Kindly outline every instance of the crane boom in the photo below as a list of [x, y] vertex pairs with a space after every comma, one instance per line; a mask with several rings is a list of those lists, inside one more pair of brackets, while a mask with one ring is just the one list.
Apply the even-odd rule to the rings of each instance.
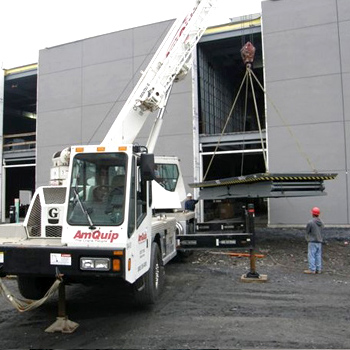
[[207, 26], [208, 16], [209, 12], [213, 9], [217, 0], [199, 0], [190, 13], [183, 19], [180, 18], [176, 20], [163, 41], [133, 90], [102, 142], [101, 145], [106, 145], [122, 143], [126, 144], [130, 144], [134, 142], [142, 127], [150, 114], [155, 111], [164, 107], [166, 103], [167, 93], [174, 82], [184, 77], [190, 69], [189, 61], [193, 49], [201, 37]]

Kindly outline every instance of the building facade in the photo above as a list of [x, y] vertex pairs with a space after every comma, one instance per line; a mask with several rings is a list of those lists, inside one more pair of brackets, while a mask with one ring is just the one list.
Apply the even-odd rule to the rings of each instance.
[[[195, 49], [192, 71], [184, 80], [175, 84], [166, 109], [163, 126], [155, 151], [155, 155], [175, 155], [180, 157], [185, 184], [211, 179], [265, 172], [293, 173], [308, 172], [338, 173], [337, 179], [325, 182], [327, 196], [294, 198], [264, 199], [255, 200], [257, 215], [266, 216], [268, 225], [304, 225], [309, 218], [311, 208], [316, 205], [321, 208], [323, 218], [328, 225], [350, 226], [349, 187], [348, 169], [350, 164], [348, 147], [350, 140], [349, 48], [350, 4], [347, 0], [262, 0], [262, 15], [236, 19], [232, 22], [208, 29]], [[36, 186], [48, 185], [52, 154], [69, 146], [80, 144], [98, 144], [104, 137], [133, 88], [173, 22], [167, 21], [125, 30], [41, 50], [38, 65]], [[240, 205], [247, 203], [243, 200], [200, 201], [197, 214], [200, 221], [237, 216]], [[253, 69], [258, 79], [265, 88], [266, 94], [257, 85], [255, 93], [238, 91], [246, 70], [240, 55], [240, 49], [249, 40], [257, 48]], [[150, 118], [136, 141], [144, 145], [154, 121]], [[234, 110], [228, 119], [233, 102], [237, 102]], [[263, 155], [264, 148], [267, 152], [266, 164]], [[252, 96], [258, 106], [255, 110]]]
[[280, 0], [280, 1], [262, 1], [264, 59], [266, 88], [268, 97], [266, 104], [267, 110], [267, 134], [269, 167], [271, 172], [298, 171], [304, 170], [339, 173], [335, 180], [325, 182], [328, 196], [318, 197], [270, 200], [269, 221], [273, 224], [303, 224], [309, 215], [309, 209], [316, 205], [320, 207], [325, 222], [330, 225], [350, 225], [350, 207], [349, 177], [350, 155], [349, 151], [350, 141], [350, 40], [350, 2], [345, 0]]

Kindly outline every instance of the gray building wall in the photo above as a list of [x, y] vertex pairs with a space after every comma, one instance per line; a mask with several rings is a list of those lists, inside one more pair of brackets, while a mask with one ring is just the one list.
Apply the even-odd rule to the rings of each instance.
[[[36, 186], [48, 185], [52, 156], [55, 152], [71, 145], [84, 144], [100, 144], [141, 75], [140, 71], [144, 70], [174, 21], [163, 22], [112, 33], [42, 50], [39, 55], [38, 86], [37, 152]], [[162, 131], [155, 151], [155, 155], [177, 155], [181, 160], [185, 183], [193, 182], [193, 166], [192, 89], [190, 73], [184, 81], [175, 84], [165, 113]], [[137, 140], [140, 144], [145, 144], [154, 119], [150, 117]]]
[[[268, 146], [269, 168], [270, 172], [300, 172], [305, 171], [332, 172], [339, 173], [335, 180], [325, 182], [328, 195], [323, 197], [276, 199], [270, 199], [269, 224], [305, 224], [309, 217], [311, 207], [316, 205], [321, 208], [323, 218], [328, 225], [348, 225], [350, 221], [349, 197], [350, 133], [350, 0], [280, 0], [280, 1], [262, 1], [263, 36], [266, 88], [268, 97], [267, 106]], [[278, 113], [273, 105], [277, 107]]]
[[[267, 116], [268, 159], [270, 172], [336, 172], [339, 176], [334, 180], [325, 182], [328, 196], [279, 199], [269, 199], [269, 225], [304, 225], [310, 216], [310, 208], [316, 205], [321, 208], [323, 218], [328, 225], [350, 225], [349, 192], [350, 182], [348, 173], [350, 158], [348, 149], [350, 141], [350, 39], [350, 2], [346, 0], [280, 0], [276, 1], [262, 1], [263, 39], [266, 89], [268, 97], [266, 101]], [[43, 50], [39, 54], [38, 88], [37, 153], [37, 186], [48, 184], [52, 153], [74, 144], [97, 144], [102, 140], [140, 76], [140, 71], [145, 68], [173, 21], [167, 21], [130, 29]], [[186, 185], [193, 182], [193, 133], [193, 108], [191, 75], [183, 81], [175, 85], [166, 110], [163, 128], [155, 151], [157, 155], [176, 155], [180, 157]], [[142, 145], [146, 142], [153, 120], [151, 117], [137, 141]]]

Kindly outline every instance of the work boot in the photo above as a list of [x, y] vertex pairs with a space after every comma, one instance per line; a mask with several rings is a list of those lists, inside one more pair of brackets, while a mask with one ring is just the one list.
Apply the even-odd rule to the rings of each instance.
[[314, 274], [317, 272], [310, 270], [304, 270], [304, 273], [307, 274]]

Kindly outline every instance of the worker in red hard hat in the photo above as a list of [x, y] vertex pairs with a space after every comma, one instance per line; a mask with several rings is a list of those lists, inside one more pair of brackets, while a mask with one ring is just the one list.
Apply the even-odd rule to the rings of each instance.
[[309, 267], [308, 269], [303, 272], [307, 274], [312, 274], [321, 273], [322, 267], [322, 254], [323, 232], [324, 224], [320, 218], [319, 219], [320, 213], [320, 209], [317, 207], [313, 207], [311, 211], [312, 218], [307, 224], [306, 229], [306, 233], [305, 237], [308, 244], [308, 263]]

